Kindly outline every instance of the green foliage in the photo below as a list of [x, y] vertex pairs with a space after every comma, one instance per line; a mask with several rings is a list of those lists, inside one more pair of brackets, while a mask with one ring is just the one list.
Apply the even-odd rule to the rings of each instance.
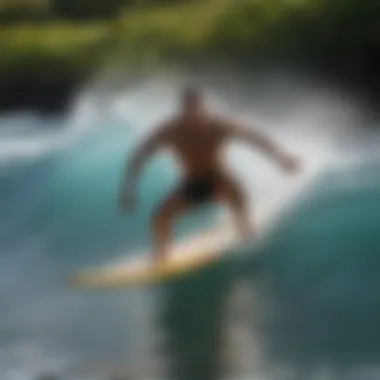
[[0, 0], [0, 23], [2, 24], [25, 20], [31, 20], [40, 21], [48, 18], [51, 16], [50, 11], [50, 5], [49, 0]]
[[223, 52], [251, 54], [290, 55], [302, 56], [312, 59], [325, 56], [334, 57], [344, 57], [351, 59], [370, 47], [374, 49], [380, 45], [380, 8], [376, 0], [337, 0], [333, 2], [326, 0], [283, 1], [279, 0], [246, 0], [236, 4], [232, 12], [221, 16], [209, 39], [209, 46], [219, 52]]
[[72, 25], [56, 23], [52, 24], [45, 24], [41, 25], [20, 24], [16, 26], [0, 27], [0, 50], [2, 54], [0, 61], [0, 80], [6, 79], [13, 73], [31, 73], [31, 75], [46, 75], [50, 73], [54, 75], [71, 75], [81, 71], [87, 71], [99, 62], [101, 45], [108, 35], [108, 28], [104, 25], [90, 25], [77, 27]]
[[[122, 7], [128, 4], [127, 0], [52, 0], [52, 7], [55, 13], [60, 17], [68, 19], [102, 19], [116, 17], [120, 11]], [[130, 0], [129, 3], [133, 2]]]
[[[351, 62], [359, 56], [380, 46], [380, 8], [376, 0], [187, 0], [180, 1], [162, 0], [51, 0], [50, 5], [48, 0], [0, 0], [0, 19], [7, 9], [22, 9], [26, 12], [44, 12], [55, 16], [56, 20], [30, 25], [15, 23], [0, 30], [0, 74], [15, 66], [36, 67], [42, 64], [32, 62], [55, 62], [54, 66], [68, 66], [68, 70], [99, 64], [99, 56], [109, 54], [111, 48], [122, 57], [134, 57], [164, 60], [171, 58], [189, 59], [195, 57], [221, 55], [233, 57], [288, 55], [313, 59], [334, 58]], [[59, 19], [87, 19], [70, 24]], [[109, 19], [89, 24], [91, 18]], [[30, 4], [23, 9], [20, 4]]]
[[122, 27], [125, 44], [127, 48], [132, 46], [138, 54], [146, 52], [157, 54], [162, 57], [183, 56], [188, 56], [194, 54], [202, 54], [202, 51], [207, 51], [207, 35], [221, 14], [228, 13], [232, 8], [232, 4], [230, 0], [209, 1], [202, 1], [186, 2], [179, 4], [156, 5], [131, 11], [126, 11], [122, 18]]
[[253, 48], [262, 48], [271, 44], [276, 36], [276, 28], [286, 14], [286, 8], [282, 2], [275, 0], [268, 0], [264, 1], [248, 1], [242, 2], [236, 6], [228, 13], [222, 15], [211, 32], [208, 37], [210, 46], [214, 46], [219, 52], [228, 49], [233, 52], [237, 52], [241, 51], [246, 52]]

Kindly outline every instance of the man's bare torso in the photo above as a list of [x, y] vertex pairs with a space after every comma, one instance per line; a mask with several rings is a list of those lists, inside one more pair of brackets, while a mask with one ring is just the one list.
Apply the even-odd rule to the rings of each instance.
[[225, 134], [223, 131], [223, 120], [208, 115], [196, 116], [198, 117], [186, 118], [181, 116], [170, 121], [167, 131], [166, 138], [167, 145], [171, 148], [185, 173], [186, 176], [201, 176], [209, 172], [219, 171], [221, 164], [220, 156], [225, 140]]

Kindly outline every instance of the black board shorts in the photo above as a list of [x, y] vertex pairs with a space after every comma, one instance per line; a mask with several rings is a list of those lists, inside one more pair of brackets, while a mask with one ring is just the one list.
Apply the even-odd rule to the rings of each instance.
[[195, 205], [202, 204], [209, 201], [213, 200], [215, 196], [219, 177], [220, 177], [218, 173], [214, 172], [210, 172], [198, 177], [190, 177], [185, 179], [180, 187], [180, 193], [186, 203], [190, 205]]

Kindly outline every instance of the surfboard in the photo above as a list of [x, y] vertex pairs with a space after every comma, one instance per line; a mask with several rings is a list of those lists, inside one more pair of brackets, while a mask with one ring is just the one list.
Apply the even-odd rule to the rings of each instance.
[[226, 249], [231, 248], [239, 242], [237, 234], [228, 226], [224, 225], [183, 240], [173, 246], [169, 251], [166, 259], [160, 263], [156, 263], [153, 258], [153, 253], [148, 250], [140, 252], [121, 262], [95, 268], [84, 270], [70, 277], [69, 282], [76, 287], [103, 288], [113, 288], [135, 286], [165, 281], [191, 272], [199, 268], [205, 267], [220, 259]]
[[[124, 288], [161, 283], [179, 276], [190, 274], [198, 269], [203, 268], [219, 261], [227, 254], [233, 252], [236, 248], [246, 244], [239, 237], [232, 224], [224, 222], [210, 230], [187, 238], [175, 243], [169, 251], [165, 260], [159, 264], [154, 263], [153, 254], [147, 250], [139, 252], [123, 260], [95, 268], [91, 268], [80, 271], [69, 277], [69, 283], [76, 288], [96, 288], [100, 289], [111, 288]], [[264, 236], [270, 221], [279, 216], [298, 196], [312, 181], [324, 165], [322, 161], [309, 162], [308, 167], [304, 168], [303, 173], [289, 180], [285, 180], [280, 191], [268, 193], [265, 199], [261, 200], [255, 216], [255, 242], [259, 241]]]

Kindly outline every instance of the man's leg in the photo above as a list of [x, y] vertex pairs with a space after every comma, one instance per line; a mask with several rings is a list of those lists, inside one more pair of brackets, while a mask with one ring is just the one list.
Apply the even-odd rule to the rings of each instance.
[[252, 226], [251, 226], [245, 194], [239, 185], [232, 179], [224, 175], [220, 182], [218, 190], [218, 197], [221, 201], [226, 202], [229, 207], [231, 208], [236, 226], [240, 234], [244, 239], [250, 237], [254, 232]]
[[155, 257], [156, 261], [159, 261], [165, 258], [166, 252], [171, 239], [172, 225], [173, 219], [177, 216], [182, 213], [187, 209], [187, 205], [184, 199], [181, 195], [179, 191], [176, 191], [171, 195], [161, 204], [153, 217], [153, 237], [154, 241]]

